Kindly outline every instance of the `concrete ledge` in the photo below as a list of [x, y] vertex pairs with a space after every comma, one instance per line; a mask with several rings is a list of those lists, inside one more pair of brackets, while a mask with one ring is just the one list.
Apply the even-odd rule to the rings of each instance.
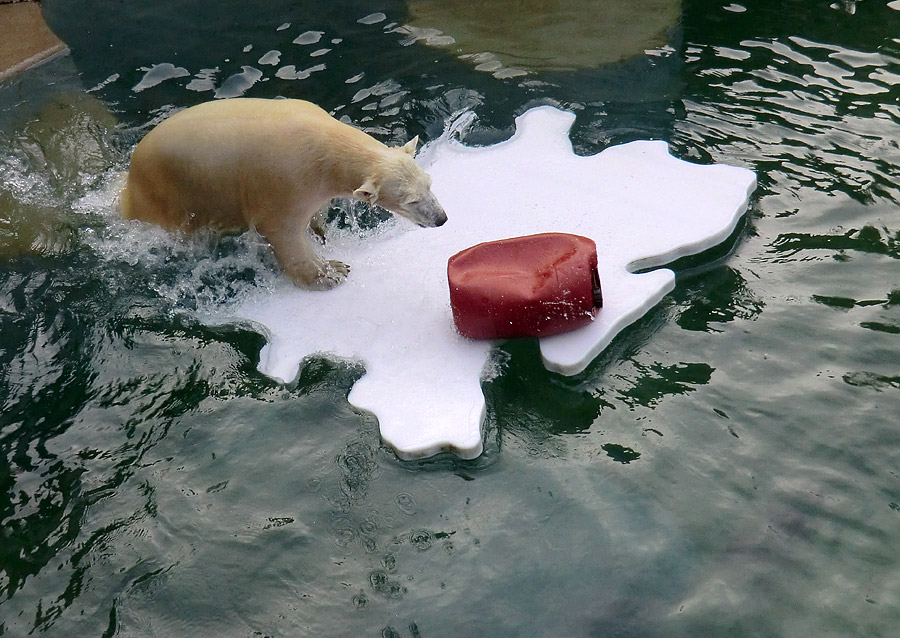
[[0, 32], [4, 36], [0, 40], [0, 83], [15, 74], [66, 50], [66, 45], [54, 35], [44, 21], [39, 3], [31, 0], [0, 0]]

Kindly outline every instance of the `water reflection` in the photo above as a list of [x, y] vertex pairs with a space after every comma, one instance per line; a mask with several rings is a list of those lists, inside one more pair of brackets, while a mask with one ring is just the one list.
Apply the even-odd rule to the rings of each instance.
[[527, 432], [529, 437], [535, 437], [539, 440], [553, 434], [578, 433], [589, 429], [605, 406], [612, 407], [608, 402], [580, 385], [577, 381], [547, 371], [541, 363], [536, 340], [513, 340], [502, 346], [508, 360], [504, 367], [504, 372], [484, 385], [485, 394], [488, 405], [502, 406], [502, 412], [495, 415], [503, 432]]
[[819, 235], [795, 233], [786, 233], [779, 236], [772, 242], [770, 252], [782, 259], [802, 259], [808, 257], [809, 251], [829, 251], [832, 258], [842, 260], [851, 258], [847, 253], [856, 252], [883, 255], [896, 259], [900, 258], [900, 230], [894, 231], [884, 228], [880, 230], [873, 226], [864, 226], [863, 228], [847, 230], [839, 234]]
[[20, 128], [8, 123], [0, 130], [0, 257], [10, 257], [24, 253], [57, 254], [71, 250], [78, 219], [69, 210], [72, 201], [98, 186], [119, 157], [112, 143], [110, 132], [116, 121], [103, 103], [89, 95], [65, 92], [53, 97], [33, 119]]
[[718, 332], [722, 329], [716, 325], [741, 320], [752, 320], [762, 312], [766, 305], [753, 290], [753, 288], [737, 270], [731, 267], [721, 267], [685, 281], [681, 280], [679, 288], [673, 294], [679, 307], [676, 319], [679, 326], [687, 330], [696, 330], [708, 332]]
[[403, 27], [410, 36], [410, 41], [424, 40], [428, 45], [443, 47], [474, 63], [476, 70], [488, 72], [501, 79], [520, 76], [529, 71], [568, 70], [584, 67], [593, 68], [641, 55], [647, 50], [656, 49], [667, 43], [667, 32], [675, 27], [680, 16], [680, 0], [641, 0], [626, 4], [588, 0], [490, 0], [478, 3], [432, 0], [410, 0], [409, 19]]
[[682, 395], [696, 391], [697, 387], [708, 384], [715, 369], [705, 363], [682, 363], [667, 365], [656, 363], [649, 365], [635, 362], [633, 366], [635, 376], [632, 380], [633, 386], [627, 390], [620, 392], [621, 400], [630, 407], [640, 406], [645, 407], [651, 407], [657, 404], [663, 397]]
[[[900, 161], [900, 147], [897, 134], [900, 115], [890, 96], [900, 79], [896, 72], [900, 62], [895, 55], [880, 51], [854, 50], [797, 37], [775, 40], [744, 40], [735, 48], [716, 46], [688, 46], [688, 65], [705, 67], [699, 75], [710, 79], [709, 90], [697, 92], [704, 95], [720, 93], [725, 98], [714, 107], [703, 100], [686, 101], [687, 116], [677, 129], [687, 139], [702, 131], [708, 144], [736, 139], [746, 159], [757, 163], [763, 185], [778, 185], [778, 191], [797, 194], [803, 188], [843, 194], [866, 204], [876, 198], [898, 199], [897, 166]], [[735, 57], [744, 58], [736, 65]]]

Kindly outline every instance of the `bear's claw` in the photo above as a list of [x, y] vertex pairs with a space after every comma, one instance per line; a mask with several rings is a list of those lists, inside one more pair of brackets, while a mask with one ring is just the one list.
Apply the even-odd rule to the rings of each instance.
[[319, 270], [319, 273], [310, 286], [310, 289], [317, 290], [328, 290], [336, 287], [345, 281], [350, 271], [350, 267], [346, 264], [337, 260], [328, 260], [323, 263]]

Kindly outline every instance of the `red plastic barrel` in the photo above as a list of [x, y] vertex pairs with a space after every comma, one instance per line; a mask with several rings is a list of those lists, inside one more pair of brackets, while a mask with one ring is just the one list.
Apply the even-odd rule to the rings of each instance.
[[457, 329], [463, 336], [479, 339], [494, 339], [529, 336], [534, 337], [548, 336], [572, 330], [590, 323], [602, 305], [602, 297], [598, 272], [596, 247], [593, 241], [585, 237], [561, 233], [540, 234], [483, 243], [461, 251], [448, 260], [448, 275], [452, 312]]

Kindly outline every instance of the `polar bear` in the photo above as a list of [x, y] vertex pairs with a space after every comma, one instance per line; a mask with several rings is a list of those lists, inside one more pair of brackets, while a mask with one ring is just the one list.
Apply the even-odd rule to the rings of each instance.
[[123, 217], [151, 222], [171, 230], [190, 231], [204, 226], [233, 231], [253, 227], [268, 240], [283, 271], [300, 287], [323, 291], [341, 284], [350, 270], [343, 262], [325, 260], [316, 254], [307, 230], [311, 218], [335, 197], [352, 197], [382, 207], [423, 227], [440, 227], [448, 218], [430, 189], [432, 179], [413, 161], [418, 137], [400, 148], [390, 148], [363, 132], [339, 121], [317, 106], [303, 100], [238, 98], [207, 102], [184, 110], [159, 123], [134, 149], [126, 182], [119, 199]]

